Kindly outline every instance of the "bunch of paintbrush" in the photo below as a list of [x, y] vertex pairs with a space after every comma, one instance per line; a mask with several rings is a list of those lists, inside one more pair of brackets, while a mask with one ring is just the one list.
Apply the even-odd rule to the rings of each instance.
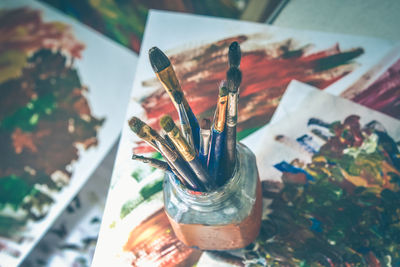
[[238, 90], [241, 80], [241, 73], [239, 69], [241, 56], [239, 44], [235, 42], [230, 45], [228, 54], [229, 62], [229, 69], [227, 73], [227, 81], [222, 81], [219, 90], [218, 100], [213, 122], [208, 119], [203, 119], [200, 126], [184, 95], [169, 59], [160, 49], [154, 47], [149, 50], [149, 57], [152, 68], [173, 102], [179, 115], [180, 129], [169, 115], [165, 115], [160, 119], [160, 124], [164, 132], [163, 137], [152, 128], [136, 117], [132, 117], [129, 122], [131, 129], [165, 158], [166, 162], [133, 154], [132, 158], [168, 172], [172, 172], [186, 188], [198, 191], [209, 191], [225, 183], [232, 175], [236, 161], [236, 133]]
[[239, 44], [234, 42], [229, 46], [228, 57], [229, 68], [226, 74], [226, 81], [222, 81], [219, 90], [219, 95], [211, 133], [211, 141], [207, 164], [210, 174], [215, 180], [216, 185], [219, 186], [223, 185], [233, 174], [236, 163], [236, 129], [238, 114], [238, 109], [239, 87], [242, 79], [242, 75], [239, 68], [241, 59], [241, 53]]

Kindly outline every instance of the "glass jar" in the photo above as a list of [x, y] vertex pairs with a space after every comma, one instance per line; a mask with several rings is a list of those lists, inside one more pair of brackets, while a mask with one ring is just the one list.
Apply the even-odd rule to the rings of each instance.
[[167, 173], [164, 182], [164, 208], [174, 231], [176, 235], [182, 242], [191, 247], [195, 247], [204, 250], [228, 250], [242, 248], [251, 243], [258, 235], [261, 223], [262, 204], [261, 187], [257, 168], [255, 155], [245, 146], [239, 143], [237, 146], [237, 161], [232, 177], [222, 186], [211, 192], [197, 192], [189, 190], [179, 184], [175, 176]]

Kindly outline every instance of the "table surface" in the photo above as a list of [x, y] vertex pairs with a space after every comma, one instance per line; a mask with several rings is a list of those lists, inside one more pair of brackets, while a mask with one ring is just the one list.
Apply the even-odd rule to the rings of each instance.
[[331, 32], [362, 35], [381, 38], [396, 41], [400, 41], [400, 1], [396, 0], [384, 0], [380, 1], [372, 0], [354, 0], [350, 1], [342, 0], [291, 0], [284, 8], [273, 24], [277, 26]]

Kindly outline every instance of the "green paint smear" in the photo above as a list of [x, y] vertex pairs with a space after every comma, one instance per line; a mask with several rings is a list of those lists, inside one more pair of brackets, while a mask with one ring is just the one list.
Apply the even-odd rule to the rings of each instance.
[[13, 175], [2, 177], [0, 179], [0, 208], [4, 208], [5, 204], [10, 204], [14, 210], [17, 210], [25, 197], [33, 191], [33, 187], [27, 184], [23, 178]]
[[47, 116], [51, 114], [56, 108], [55, 97], [51, 94], [47, 94], [37, 99], [31, 101], [25, 106], [19, 109], [10, 116], [3, 119], [0, 123], [0, 127], [7, 130], [12, 131], [16, 128], [20, 128], [22, 130], [26, 132], [30, 132], [35, 130], [37, 124], [41, 116]]
[[154, 196], [161, 191], [162, 191], [163, 183], [163, 179], [160, 179], [150, 183], [142, 188], [139, 193], [140, 194], [137, 198], [126, 201], [123, 205], [120, 211], [120, 218], [122, 219], [125, 217], [141, 204], [146, 201], [151, 201]]
[[264, 125], [259, 127], [253, 128], [245, 129], [239, 132], [238, 131], [237, 137], [240, 141], [241, 140], [253, 133], [260, 129], [260, 128], [264, 126]]
[[163, 179], [159, 179], [145, 186], [140, 190], [140, 194], [144, 199], [148, 199], [149, 198], [155, 194], [161, 191], [163, 187]]
[[133, 177], [137, 182], [141, 182], [139, 181], [143, 180], [143, 175], [142, 177], [143, 171], [141, 168], [138, 168], [136, 169], [132, 172], [131, 177]]
[[123, 205], [120, 212], [120, 218], [122, 219], [126, 216], [134, 209], [142, 203], [143, 203], [144, 200], [143, 197], [139, 196], [140, 197], [130, 200], [126, 201]]

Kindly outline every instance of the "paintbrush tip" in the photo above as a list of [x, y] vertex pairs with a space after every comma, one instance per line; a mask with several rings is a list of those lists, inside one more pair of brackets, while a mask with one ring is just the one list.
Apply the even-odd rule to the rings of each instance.
[[167, 115], [164, 115], [160, 120], [160, 124], [161, 126], [167, 133], [171, 131], [175, 126], [175, 125], [174, 121], [173, 121], [171, 116]]
[[163, 70], [169, 66], [170, 66], [170, 61], [166, 55], [157, 47], [152, 47], [149, 51], [149, 59], [152, 67], [155, 73], [156, 72], [157, 73]]
[[226, 81], [222, 81], [224, 82], [221, 82], [219, 89], [219, 97], [222, 97], [228, 95], [229, 91], [227, 86], [227, 82]]
[[141, 130], [145, 124], [140, 119], [136, 117], [132, 117], [128, 122], [129, 125], [132, 131], [138, 135], [139, 135]]
[[240, 70], [236, 67], [231, 67], [227, 72], [226, 77], [227, 75], [228, 86], [227, 86], [230, 92], [236, 93], [241, 83], [242, 79], [242, 74]]
[[232, 67], [239, 67], [241, 59], [241, 52], [239, 44], [235, 41], [230, 44], [228, 54], [228, 58], [229, 66]]
[[200, 126], [201, 129], [209, 130], [211, 127], [211, 120], [207, 118], [203, 118], [201, 121]]

